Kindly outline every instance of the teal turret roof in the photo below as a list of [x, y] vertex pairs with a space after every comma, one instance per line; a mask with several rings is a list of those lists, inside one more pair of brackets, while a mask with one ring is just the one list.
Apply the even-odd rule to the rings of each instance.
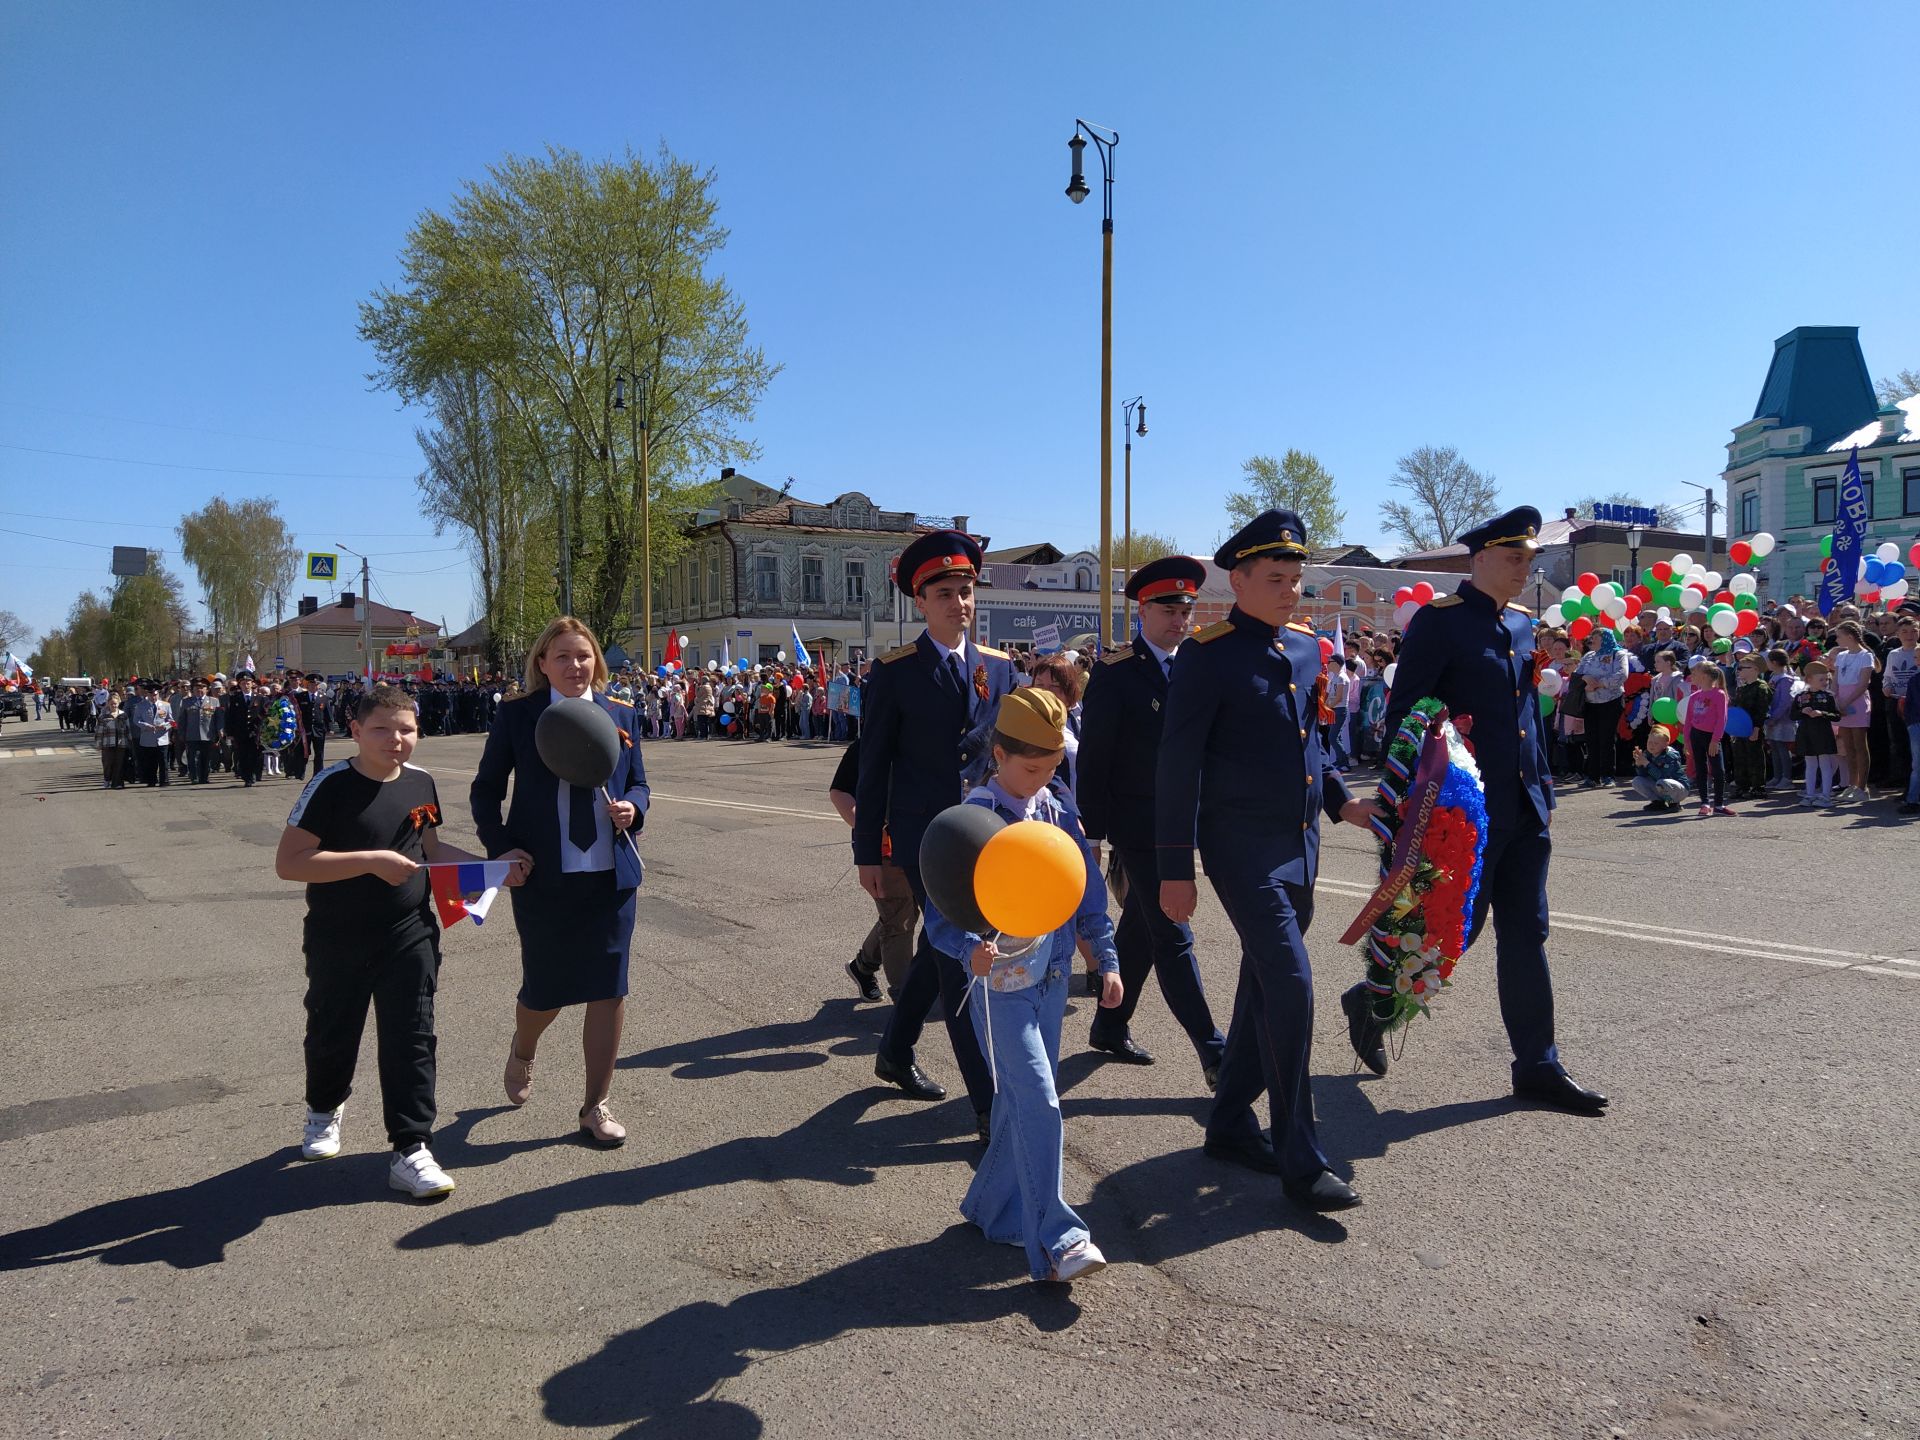
[[1782, 427], [1808, 426], [1812, 431], [1808, 450], [1823, 450], [1830, 442], [1859, 428], [1877, 414], [1878, 402], [1858, 341], [1858, 326], [1801, 326], [1780, 337], [1753, 418], [1777, 417]]

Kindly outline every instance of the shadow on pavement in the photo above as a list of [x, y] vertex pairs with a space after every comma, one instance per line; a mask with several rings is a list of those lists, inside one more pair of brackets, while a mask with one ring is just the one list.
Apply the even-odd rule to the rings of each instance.
[[[0, 1235], [0, 1272], [91, 1259], [114, 1265], [163, 1264], [187, 1270], [224, 1262], [228, 1246], [249, 1235], [273, 1218], [335, 1206], [385, 1202], [410, 1203], [386, 1186], [387, 1152], [359, 1153], [324, 1162], [303, 1162], [291, 1147], [183, 1187], [106, 1202], [42, 1226]], [[454, 1171], [496, 1163], [516, 1153], [571, 1141], [571, 1136], [477, 1145], [468, 1139], [474, 1123], [503, 1111], [504, 1107], [463, 1111], [433, 1138], [435, 1154]]]
[[828, 1055], [800, 1048], [829, 1042], [832, 1054], [873, 1054], [891, 1008], [877, 1005], [862, 1006], [851, 999], [824, 1000], [817, 1014], [802, 1020], [769, 1023], [622, 1056], [617, 1062], [619, 1068], [669, 1068], [677, 1079], [712, 1079], [745, 1072], [782, 1072], [825, 1065]]
[[1330, 1151], [1356, 1159], [1383, 1157], [1391, 1145], [1450, 1128], [1515, 1113], [1526, 1106], [1508, 1093], [1479, 1100], [1455, 1102], [1419, 1110], [1378, 1109], [1369, 1090], [1374, 1078], [1351, 1075], [1316, 1078], [1314, 1089], [1321, 1134]]

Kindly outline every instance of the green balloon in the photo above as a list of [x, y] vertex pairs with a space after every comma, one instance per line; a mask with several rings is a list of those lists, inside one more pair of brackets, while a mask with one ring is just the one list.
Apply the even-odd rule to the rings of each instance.
[[1538, 695], [1542, 717], [1551, 716], [1556, 708], [1556, 701], [1554, 697], [1545, 695]]
[[1823, 537], [1820, 544], [1820, 553], [1823, 559], [1830, 559], [1832, 552], [1832, 536], [1830, 534]]
[[1670, 697], [1662, 697], [1654, 701], [1651, 708], [1652, 717], [1655, 722], [1665, 724], [1677, 723], [1679, 716], [1678, 702]]
[[1735, 596], [1734, 604], [1735, 610], [1758, 610], [1758, 599], [1753, 593], [1742, 593]]

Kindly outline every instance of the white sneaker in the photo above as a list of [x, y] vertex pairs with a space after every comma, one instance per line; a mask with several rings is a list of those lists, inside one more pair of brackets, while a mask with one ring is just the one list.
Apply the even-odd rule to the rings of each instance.
[[1102, 1252], [1088, 1239], [1076, 1243], [1057, 1257], [1050, 1278], [1057, 1282], [1068, 1282], [1077, 1277], [1090, 1274], [1104, 1268], [1107, 1262]]
[[416, 1200], [451, 1194], [456, 1188], [455, 1182], [436, 1162], [429, 1149], [423, 1146], [405, 1155], [395, 1153], [390, 1167], [389, 1184], [391, 1188], [405, 1192]]
[[332, 1158], [339, 1154], [341, 1147], [341, 1121], [345, 1104], [329, 1112], [308, 1110], [306, 1117], [301, 1153], [305, 1160]]

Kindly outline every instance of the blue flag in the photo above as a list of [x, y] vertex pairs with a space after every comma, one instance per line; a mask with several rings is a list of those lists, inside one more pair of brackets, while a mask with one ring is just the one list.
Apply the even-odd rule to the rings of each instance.
[[795, 662], [802, 666], [811, 667], [812, 663], [810, 656], [799, 636], [796, 622], [792, 627], [793, 658]]
[[1858, 463], [1856, 446], [1850, 450], [1848, 465], [1839, 487], [1831, 546], [1831, 566], [1822, 573], [1818, 602], [1820, 613], [1827, 616], [1840, 603], [1854, 596], [1859, 575], [1861, 556], [1869, 514]]

